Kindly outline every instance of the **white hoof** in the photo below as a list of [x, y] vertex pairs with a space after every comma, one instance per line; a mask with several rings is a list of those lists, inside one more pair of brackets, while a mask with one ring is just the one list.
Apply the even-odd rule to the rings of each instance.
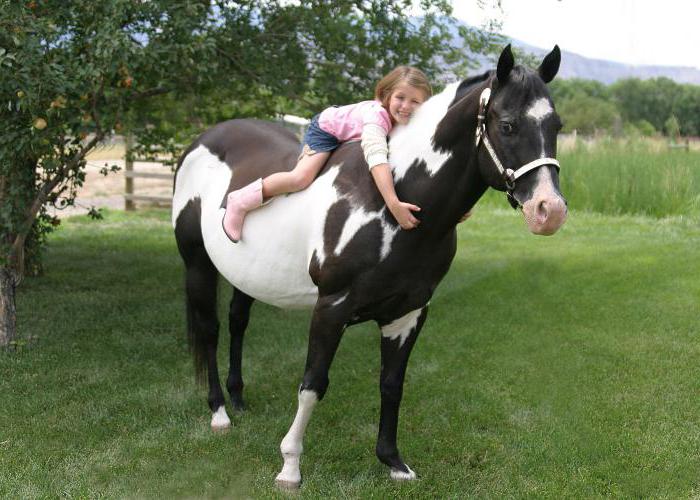
[[225, 430], [231, 427], [231, 422], [227, 414], [224, 406], [220, 406], [217, 410], [212, 416], [211, 425], [212, 430], [217, 431]]
[[[301, 483], [301, 476], [299, 464], [299, 457], [301, 450], [296, 453], [283, 453], [284, 463], [282, 469], [275, 479], [275, 482], [278, 487], [289, 490], [293, 490], [298, 489]], [[281, 447], [284, 448], [284, 443]]]
[[408, 481], [415, 480], [417, 477], [414, 471], [412, 470], [406, 465], [408, 472], [406, 472], [396, 469], [391, 469], [390, 473], [390, 477], [395, 480], [400, 481]]
[[280, 479], [279, 477], [275, 479], [275, 483], [277, 487], [283, 490], [294, 491], [300, 489], [300, 481], [291, 481]]
[[290, 490], [295, 490], [299, 488], [301, 483], [301, 475], [298, 468], [290, 467], [287, 465], [285, 465], [282, 470], [277, 476], [275, 480], [276, 485], [281, 489]]

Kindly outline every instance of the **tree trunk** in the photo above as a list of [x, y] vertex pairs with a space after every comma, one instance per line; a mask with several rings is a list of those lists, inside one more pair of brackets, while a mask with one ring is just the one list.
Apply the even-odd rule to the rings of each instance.
[[15, 296], [15, 287], [16, 285], [14, 272], [10, 269], [5, 267], [0, 267], [0, 348], [9, 346], [16, 336], [16, 319]]

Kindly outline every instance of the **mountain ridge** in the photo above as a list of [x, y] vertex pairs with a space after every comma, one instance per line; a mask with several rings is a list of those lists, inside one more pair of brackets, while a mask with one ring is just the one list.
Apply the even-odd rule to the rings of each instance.
[[[595, 58], [590, 58], [567, 50], [565, 45], [559, 44], [562, 54], [562, 61], [557, 77], [566, 79], [577, 78], [599, 81], [607, 85], [619, 80], [629, 78], [647, 79], [662, 77], [668, 78], [679, 84], [687, 84], [700, 85], [700, 67], [664, 65], [636, 65]], [[553, 48], [541, 48], [527, 43], [503, 33], [499, 34], [506, 43], [510, 42], [515, 48], [531, 54], [541, 59]], [[474, 72], [490, 70], [495, 67], [495, 59], [481, 54], [471, 54], [472, 59], [477, 63]], [[462, 41], [455, 26], [451, 30], [454, 46], [461, 46]], [[461, 21], [457, 22], [466, 28], [481, 30]]]
[[[631, 78], [647, 79], [661, 77], [666, 77], [678, 83], [700, 85], [700, 69], [689, 66], [637, 65], [633, 65], [611, 61], [586, 57], [567, 50], [560, 45], [562, 52], [562, 61], [558, 75], [559, 78], [580, 78], [599, 81], [606, 84], [611, 84], [620, 79]], [[541, 57], [547, 54], [551, 49], [544, 49], [527, 44], [511, 37], [507, 37], [512, 43], [514, 47]]]

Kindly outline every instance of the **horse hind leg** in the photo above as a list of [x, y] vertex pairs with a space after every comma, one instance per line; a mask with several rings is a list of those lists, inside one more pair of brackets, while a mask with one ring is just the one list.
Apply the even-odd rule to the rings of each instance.
[[243, 400], [242, 393], [244, 385], [241, 372], [242, 358], [242, 348], [244, 333], [247, 327], [249, 320], [251, 307], [254, 299], [238, 289], [234, 287], [233, 296], [230, 304], [229, 315], [229, 330], [231, 338], [230, 347], [230, 364], [229, 373], [227, 381], [227, 389], [230, 395], [232, 405], [234, 410], [242, 411], [245, 405]]
[[205, 370], [209, 387], [208, 400], [209, 406], [213, 413], [211, 423], [212, 430], [220, 430], [228, 428], [231, 423], [225, 409], [225, 401], [218, 374], [217, 357], [217, 350], [219, 331], [219, 322], [217, 316], [217, 294], [218, 272], [209, 257], [203, 245], [195, 245], [185, 246], [178, 241], [186, 268], [186, 294], [188, 338], [191, 350], [193, 354], [197, 379], [202, 380]]

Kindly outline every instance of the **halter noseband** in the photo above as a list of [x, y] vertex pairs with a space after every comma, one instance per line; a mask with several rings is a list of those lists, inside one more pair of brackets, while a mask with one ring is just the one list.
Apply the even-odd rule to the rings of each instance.
[[560, 164], [555, 158], [540, 158], [525, 164], [515, 170], [508, 168], [504, 168], [497, 155], [488, 137], [486, 127], [486, 113], [491, 94], [491, 88], [487, 87], [482, 92], [480, 96], [478, 119], [476, 131], [476, 139], [475, 144], [477, 148], [482, 141], [492, 160], [505, 182], [507, 198], [509, 202], [514, 209], [522, 207], [513, 195], [516, 180], [532, 170], [544, 165], [552, 165], [556, 167], [559, 172]]

